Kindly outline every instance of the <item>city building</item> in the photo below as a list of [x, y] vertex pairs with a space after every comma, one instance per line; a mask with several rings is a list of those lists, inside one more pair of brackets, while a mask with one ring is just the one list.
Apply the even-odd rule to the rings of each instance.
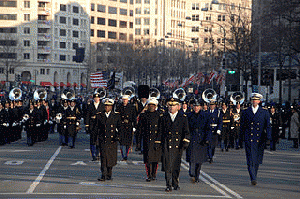
[[0, 74], [1, 84], [9, 84], [4, 82], [16, 82], [25, 84], [57, 87], [66, 86], [79, 88], [80, 86], [85, 87], [87, 82], [87, 69], [89, 57], [90, 45], [90, 22], [89, 18], [90, 6], [90, 1], [82, 0], [75, 1], [63, 0], [58, 1], [50, 0], [9, 0], [0, 2]]

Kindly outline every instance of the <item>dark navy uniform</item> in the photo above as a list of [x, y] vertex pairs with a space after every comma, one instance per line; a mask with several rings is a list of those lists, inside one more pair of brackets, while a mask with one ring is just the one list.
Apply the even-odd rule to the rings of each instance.
[[[80, 121], [81, 117], [81, 113], [78, 107], [76, 106], [73, 107], [71, 106], [70, 105], [66, 111], [66, 129], [69, 139], [69, 148], [74, 148], [75, 146], [75, 141], [77, 133], [79, 129]], [[74, 100], [70, 103], [75, 103], [75, 100]]]
[[160, 127], [162, 134], [162, 142], [163, 158], [162, 165], [165, 172], [166, 185], [167, 187], [166, 191], [171, 191], [173, 186], [175, 190], [178, 189], [181, 160], [182, 155], [186, 142], [189, 142], [190, 137], [190, 133], [189, 133], [187, 116], [179, 112], [177, 114], [173, 122], [170, 115], [168, 112], [163, 115], [160, 125]]
[[209, 118], [207, 112], [203, 111], [201, 111], [198, 113], [192, 112], [188, 114], [188, 118], [190, 134], [190, 144], [187, 150], [187, 156], [186, 154], [187, 162], [190, 162], [190, 168], [189, 173], [191, 177], [195, 178], [195, 182], [199, 182], [198, 178], [200, 174], [201, 166], [203, 163], [207, 161], [208, 134], [209, 128]]
[[210, 129], [208, 135], [209, 146], [208, 149], [208, 156], [210, 163], [213, 161], [213, 157], [215, 152], [215, 149], [218, 143], [218, 132], [220, 132], [221, 134], [223, 122], [222, 121], [222, 115], [221, 111], [215, 108], [214, 110], [210, 110], [209, 108], [208, 113], [209, 117]]
[[260, 106], [255, 114], [253, 112], [252, 107], [250, 107], [244, 111], [241, 116], [241, 131], [244, 135], [245, 147], [247, 161], [248, 169], [250, 175], [251, 183], [252, 181], [254, 186], [256, 183], [256, 178], [259, 164], [262, 164], [264, 151], [266, 140], [271, 138], [270, 117], [269, 112], [261, 107]]
[[68, 107], [67, 102], [68, 101], [63, 100], [62, 102], [62, 106], [59, 107], [57, 111], [57, 118], [60, 114], [61, 118], [62, 119], [57, 119], [56, 117], [57, 129], [57, 130], [59, 134], [59, 142], [61, 146], [67, 146], [68, 138], [67, 132], [66, 129], [66, 111]]
[[234, 141], [235, 148], [238, 149], [241, 147], [242, 147], [242, 142], [240, 140], [240, 121], [241, 113], [241, 109], [233, 108], [231, 112], [231, 133], [233, 137]]
[[277, 112], [271, 113], [270, 111], [270, 115], [271, 131], [271, 135], [270, 146], [270, 150], [271, 150], [275, 151], [276, 149], [276, 144], [279, 138], [279, 134], [281, 123], [280, 114]]
[[227, 110], [222, 109], [222, 122], [223, 122], [221, 138], [221, 150], [223, 151], [225, 147], [226, 152], [227, 150], [228, 152], [230, 141], [229, 143], [230, 135], [231, 121], [231, 117], [229, 108], [225, 109]]
[[139, 129], [141, 133], [142, 131], [143, 149], [143, 159], [146, 166], [147, 177], [147, 181], [155, 180], [156, 179], [156, 175], [158, 164], [161, 160], [162, 151], [161, 148], [161, 133], [159, 130], [159, 125], [161, 117], [164, 114], [159, 113], [159, 111], [149, 112], [151, 111], [146, 111], [145, 113], [141, 113], [139, 123]]

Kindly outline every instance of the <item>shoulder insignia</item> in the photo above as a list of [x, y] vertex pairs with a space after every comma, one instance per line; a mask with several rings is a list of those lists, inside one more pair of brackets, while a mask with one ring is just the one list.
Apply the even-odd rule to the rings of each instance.
[[185, 114], [182, 115], [185, 117], [187, 117], [187, 115]]
[[115, 110], [115, 113], [119, 114], [121, 112], [116, 112]]
[[164, 114], [160, 114], [160, 117], [164, 116], [162, 115]]

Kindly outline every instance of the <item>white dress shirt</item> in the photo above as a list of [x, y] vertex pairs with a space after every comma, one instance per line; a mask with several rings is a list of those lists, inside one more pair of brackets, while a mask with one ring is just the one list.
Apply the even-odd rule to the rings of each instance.
[[259, 107], [259, 104], [255, 109], [252, 105], [252, 110], [255, 115]]
[[172, 122], [174, 122], [178, 112], [177, 112], [173, 114], [171, 113], [169, 113], [171, 118]]
[[106, 117], [108, 118], [111, 112], [110, 110], [110, 112], [106, 113], [108, 112], [105, 112]]

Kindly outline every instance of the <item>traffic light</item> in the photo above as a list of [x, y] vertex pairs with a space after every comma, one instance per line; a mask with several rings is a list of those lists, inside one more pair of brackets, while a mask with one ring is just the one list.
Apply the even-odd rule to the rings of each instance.
[[235, 74], [236, 71], [228, 71], [228, 74]]
[[73, 61], [80, 63], [82, 63], [84, 59], [85, 55], [85, 48], [76, 48], [76, 56], [73, 56]]
[[15, 74], [15, 80], [16, 82], [20, 82], [21, 80], [21, 75], [19, 74]]

